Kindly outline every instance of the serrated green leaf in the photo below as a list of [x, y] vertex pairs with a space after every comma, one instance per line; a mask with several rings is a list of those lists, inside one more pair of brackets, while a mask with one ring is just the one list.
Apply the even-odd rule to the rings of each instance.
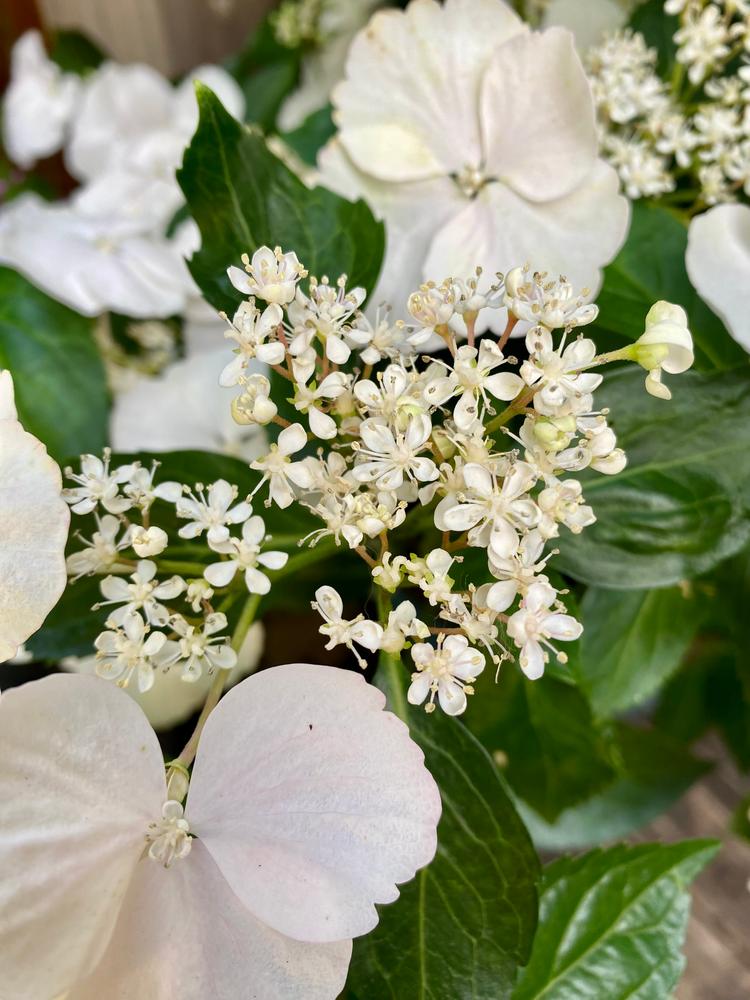
[[663, 299], [681, 305], [687, 312], [694, 341], [697, 368], [706, 371], [724, 370], [748, 361], [746, 354], [730, 336], [720, 320], [702, 301], [690, 283], [684, 263], [687, 243], [687, 226], [663, 207], [640, 201], [634, 203], [631, 226], [626, 243], [613, 263], [605, 269], [603, 286], [596, 300], [600, 310], [593, 335], [600, 350], [617, 348], [634, 341], [643, 333], [645, 316], [655, 301]]
[[241, 298], [226, 278], [226, 268], [239, 264], [241, 255], [267, 245], [295, 251], [311, 274], [335, 277], [346, 272], [350, 286], [361, 285], [371, 292], [379, 273], [384, 250], [384, 229], [363, 201], [352, 203], [320, 187], [309, 189], [269, 150], [261, 133], [234, 121], [210, 90], [199, 83], [196, 87], [200, 114], [199, 127], [185, 155], [178, 177], [192, 215], [201, 230], [202, 246], [190, 262], [190, 270], [208, 301], [218, 309], [233, 312]]
[[87, 36], [76, 30], [59, 30], [54, 33], [51, 40], [50, 53], [50, 59], [66, 72], [84, 75], [98, 68], [105, 59], [103, 51]]
[[406, 669], [390, 661], [395, 674], [379, 673], [379, 680], [387, 690], [391, 707], [407, 720], [412, 737], [423, 749], [427, 766], [439, 784], [444, 808], [438, 831], [438, 852], [435, 860], [410, 883], [402, 887], [399, 901], [380, 910], [380, 923], [371, 934], [354, 942], [354, 952], [345, 996], [400, 1000], [483, 1000], [509, 997], [518, 967], [527, 960], [536, 921], [538, 862], [525, 830], [487, 753], [458, 720], [450, 719], [438, 711], [431, 715], [406, 705], [403, 685]]
[[332, 118], [332, 108], [329, 104], [309, 115], [297, 128], [290, 132], [282, 133], [282, 137], [287, 144], [305, 163], [315, 167], [318, 152], [336, 132], [336, 127]]
[[505, 761], [503, 772], [515, 794], [548, 821], [553, 821], [562, 811], [595, 795], [615, 779], [609, 741], [596, 727], [586, 700], [576, 687], [548, 675], [536, 681], [528, 681], [517, 666], [509, 664], [500, 670], [498, 685], [494, 685], [491, 671], [485, 671], [475, 684], [476, 694], [470, 701], [465, 717], [467, 725], [489, 751]]
[[595, 714], [604, 718], [641, 704], [656, 692], [677, 669], [700, 624], [704, 602], [676, 587], [664, 589], [620, 591], [591, 588], [587, 590], [581, 606], [584, 629], [580, 645], [580, 656], [576, 664], [576, 675], [587, 694]]
[[750, 367], [728, 373], [707, 375], [689, 372], [672, 380], [673, 400], [657, 400], [644, 392], [642, 371], [624, 368], [609, 375], [597, 397], [597, 404], [611, 409], [610, 421], [628, 457], [628, 466], [615, 477], [584, 473], [584, 493], [598, 520], [580, 535], [563, 534], [559, 540], [558, 569], [588, 584], [617, 589], [669, 586], [705, 573], [744, 546], [750, 534]]
[[564, 810], [553, 824], [547, 823], [521, 801], [519, 811], [538, 849], [548, 851], [581, 850], [622, 838], [647, 825], [677, 801], [695, 781], [707, 773], [711, 766], [709, 762], [692, 757], [681, 743], [671, 739], [658, 727], [650, 729], [618, 723], [614, 728], [612, 736], [617, 775], [613, 783], [583, 803]]
[[26, 429], [43, 441], [51, 455], [59, 461], [69, 455], [87, 451], [99, 451], [106, 444], [109, 401], [102, 361], [94, 342], [92, 321], [50, 298], [17, 272], [0, 266], [0, 368], [9, 368], [14, 378], [16, 402], [20, 418]]
[[689, 884], [714, 857], [720, 844], [707, 840], [664, 845], [617, 846], [605, 851], [598, 850], [577, 858], [562, 858], [545, 870], [540, 907], [540, 922], [530, 963], [522, 973], [512, 1000], [666, 1000], [671, 994], [684, 968], [683, 944], [690, 908]]

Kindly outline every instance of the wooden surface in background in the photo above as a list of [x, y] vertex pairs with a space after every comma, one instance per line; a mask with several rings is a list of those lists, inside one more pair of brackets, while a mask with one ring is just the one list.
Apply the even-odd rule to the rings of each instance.
[[177, 76], [203, 63], [220, 61], [240, 48], [250, 31], [274, 4], [274, 0], [38, 0], [39, 9], [46, 27], [77, 29], [92, 37], [106, 52], [118, 61], [128, 62], [137, 61], [149, 63], [168, 76]]
[[698, 746], [699, 756], [718, 761], [715, 769], [693, 787], [674, 808], [630, 840], [668, 842], [692, 838], [714, 837], [723, 841], [723, 847], [716, 859], [697, 879], [693, 887], [693, 901], [686, 945], [687, 970], [675, 993], [676, 1000], [750, 1000], [750, 890], [750, 843], [732, 835], [729, 829], [732, 815], [739, 801], [750, 792], [750, 779], [741, 776], [723, 751], [718, 740], [710, 739]]

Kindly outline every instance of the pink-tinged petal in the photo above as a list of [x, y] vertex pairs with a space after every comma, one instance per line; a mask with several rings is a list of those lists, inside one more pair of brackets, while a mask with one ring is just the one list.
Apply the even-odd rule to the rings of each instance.
[[552, 275], [564, 274], [578, 290], [587, 287], [593, 295], [601, 285], [601, 268], [612, 260], [624, 241], [629, 227], [630, 212], [628, 200], [619, 194], [619, 181], [614, 169], [597, 160], [590, 174], [575, 191], [559, 199], [538, 203], [527, 201], [502, 183], [490, 183], [436, 234], [424, 264], [424, 275], [470, 274], [478, 264], [489, 274], [506, 271], [528, 260], [534, 269], [547, 271]]
[[148, 824], [159, 817], [166, 794], [163, 760], [158, 742], [142, 711], [128, 695], [104, 680], [83, 676], [55, 675], [4, 693], [0, 699], [0, 798], [3, 816], [0, 825], [0, 943], [3, 995], [24, 1000], [58, 996], [94, 967], [109, 941], [127, 887], [144, 846]]
[[750, 352], [750, 206], [737, 204], [718, 205], [690, 222], [686, 259], [687, 270], [691, 281], [701, 296], [725, 323], [732, 336], [746, 351]]
[[486, 70], [482, 86], [480, 119], [484, 131], [485, 171], [532, 202], [547, 201], [564, 196], [586, 181], [596, 159], [598, 147], [594, 107], [589, 84], [570, 32], [554, 28], [542, 33], [535, 33], [516, 38], [497, 50]]
[[48, 455], [44, 445], [25, 430], [11, 415], [15, 411], [11, 379], [8, 373], [3, 378], [1, 411], [9, 415], [0, 421], [0, 662], [13, 657], [19, 646], [40, 627], [61, 596], [67, 581], [64, 553], [71, 513], [61, 495], [62, 481], [59, 467]]
[[316, 665], [294, 664], [263, 671], [232, 689], [209, 718], [199, 748], [187, 805], [187, 816], [239, 899], [259, 918], [279, 931], [305, 941], [334, 941], [366, 933], [378, 922], [374, 903], [393, 901], [398, 896], [397, 884], [408, 880], [434, 856], [440, 800], [436, 784], [425, 768], [422, 751], [412, 742], [402, 721], [383, 710], [384, 697], [357, 674]]
[[344, 986], [351, 953], [351, 940], [320, 944], [300, 943], [278, 933], [254, 917], [235, 896], [201, 841], [194, 841], [189, 855], [166, 869], [145, 858], [139, 863], [113, 936], [111, 944], [94, 973], [69, 994], [68, 1000], [198, 1000], [332, 1000]]
[[[527, 29], [507, 5], [491, 0], [450, 0], [443, 7], [433, 0], [415, 0], [403, 11], [386, 11], [376, 14], [350, 47], [345, 79], [333, 90], [334, 117], [339, 126], [341, 142], [359, 168], [382, 180], [405, 182], [458, 172], [466, 163], [478, 166], [483, 160], [477, 113], [482, 72], [494, 48]], [[378, 101], [372, 101], [372, 80], [378, 80]]]

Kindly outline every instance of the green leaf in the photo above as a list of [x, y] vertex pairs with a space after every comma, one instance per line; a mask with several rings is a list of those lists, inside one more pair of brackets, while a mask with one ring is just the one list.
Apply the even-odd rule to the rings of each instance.
[[363, 201], [352, 203], [322, 188], [309, 189], [270, 152], [261, 133], [235, 122], [208, 88], [197, 83], [200, 118], [198, 129], [186, 153], [178, 177], [192, 214], [202, 233], [202, 247], [190, 261], [190, 270], [209, 302], [217, 308], [232, 313], [241, 299], [226, 277], [227, 266], [239, 265], [241, 255], [264, 245], [280, 245], [286, 251], [294, 250], [311, 274], [335, 277], [346, 272], [350, 286], [361, 285], [371, 292], [379, 273], [384, 250], [384, 229]]
[[509, 664], [500, 670], [499, 682], [495, 687], [491, 670], [486, 670], [475, 683], [476, 693], [470, 700], [465, 718], [468, 726], [494, 756], [504, 762], [504, 773], [514, 792], [547, 821], [552, 821], [565, 809], [589, 798], [611, 783], [615, 777], [608, 740], [595, 726], [587, 701], [576, 687], [548, 675], [536, 681], [527, 680], [516, 665]]
[[710, 376], [688, 372], [672, 380], [674, 399], [665, 402], [645, 394], [642, 371], [624, 368], [609, 375], [597, 397], [597, 405], [611, 408], [611, 423], [629, 459], [626, 469], [614, 477], [588, 473], [583, 475], [584, 493], [598, 520], [577, 537], [566, 533], [558, 540], [561, 553], [555, 564], [564, 572], [589, 584], [618, 589], [669, 586], [709, 571], [721, 561], [741, 549], [750, 535], [750, 369]]
[[281, 137], [294, 152], [307, 164], [315, 166], [318, 152], [322, 147], [336, 133], [336, 127], [332, 118], [332, 108], [330, 104], [309, 115], [302, 124], [292, 131], [283, 133]]
[[584, 630], [580, 645], [580, 657], [576, 666], [577, 676], [588, 696], [595, 714], [605, 718], [643, 703], [674, 673], [692, 641], [702, 617], [703, 602], [675, 587], [666, 589], [621, 591], [589, 588], [582, 603], [582, 621]]
[[655, 716], [655, 724], [675, 739], [691, 745], [708, 730], [714, 728], [720, 733], [740, 770], [750, 771], [750, 669], [744, 647], [738, 648], [732, 643], [707, 637], [703, 642], [698, 656], [673, 678], [664, 691]]
[[649, 729], [618, 723], [613, 731], [613, 755], [616, 759], [617, 777], [613, 783], [583, 803], [564, 810], [551, 825], [523, 803], [519, 802], [519, 810], [537, 848], [546, 851], [579, 850], [622, 838], [647, 825], [674, 804], [696, 780], [706, 774], [711, 767], [709, 762], [692, 757], [681, 743], [671, 739], [658, 728]]
[[597, 301], [600, 311], [593, 336], [600, 350], [614, 349], [633, 342], [643, 333], [646, 314], [655, 301], [662, 299], [679, 304], [687, 311], [695, 346], [696, 368], [707, 371], [723, 370], [747, 362], [747, 355], [730, 336], [721, 322], [702, 301], [688, 279], [684, 261], [687, 242], [687, 228], [679, 219], [662, 207], [639, 201], [633, 204], [632, 222], [627, 241], [614, 262], [605, 269], [604, 282]]
[[380, 923], [368, 937], [356, 939], [348, 983], [349, 997], [439, 1000], [480, 1000], [509, 997], [518, 966], [527, 961], [536, 922], [538, 862], [525, 830], [487, 753], [460, 723], [437, 711], [432, 715], [406, 705], [403, 682], [407, 672], [399, 662], [391, 660], [379, 670], [378, 680], [387, 690], [391, 707], [407, 720], [412, 737], [423, 748], [427, 766], [438, 783], [443, 801], [443, 813], [438, 830], [438, 850], [435, 860], [410, 883], [402, 887], [399, 901], [380, 910]]
[[101, 450], [107, 439], [108, 399], [104, 369], [92, 335], [93, 322], [50, 298], [15, 271], [0, 266], [0, 368], [9, 368], [14, 378], [16, 401], [20, 419], [26, 429], [39, 438], [58, 461], [72, 454]]
[[598, 850], [577, 858], [561, 858], [545, 870], [540, 909], [540, 920], [532, 957], [513, 994], [513, 1000], [633, 1000], [663, 1000], [670, 996], [686, 964], [682, 951], [690, 907], [689, 884], [714, 857], [720, 845], [716, 841], [700, 840], [667, 845], [648, 844], [631, 847], [620, 845], [604, 851]]
[[52, 39], [50, 51], [50, 58], [64, 71], [77, 74], [82, 76], [98, 68], [104, 60], [105, 56], [101, 49], [85, 35], [75, 30], [61, 30], [55, 32]]
[[668, 76], [675, 62], [676, 48], [674, 37], [680, 26], [679, 18], [675, 15], [667, 15], [664, 10], [664, 0], [647, 0], [636, 7], [630, 19], [629, 27], [643, 35], [649, 47], [656, 49], [658, 56], [657, 71], [664, 77]]

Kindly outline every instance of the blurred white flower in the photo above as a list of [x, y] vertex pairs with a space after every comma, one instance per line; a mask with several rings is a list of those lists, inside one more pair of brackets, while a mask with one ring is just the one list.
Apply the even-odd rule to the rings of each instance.
[[185, 1000], [234, 1000], [252, 991], [271, 1000], [332, 1000], [344, 987], [353, 937], [371, 931], [379, 918], [374, 904], [396, 900], [398, 883], [407, 881], [435, 855], [440, 793], [402, 722], [383, 710], [384, 696], [356, 675], [328, 667], [295, 664], [259, 673], [229, 692], [209, 718], [202, 734], [185, 807], [169, 802], [161, 747], [142, 712], [122, 691], [97, 679], [56, 675], [5, 693], [0, 704], [0, 800], [14, 803], [0, 835], [3, 987], [12, 996], [55, 997], [68, 991], [75, 998], [178, 996]]
[[[207, 673], [190, 683], [184, 681], [179, 670], [160, 671], [158, 681], [148, 691], [140, 691], [136, 685], [131, 685], [124, 689], [142, 708], [152, 726], [158, 731], [170, 729], [186, 720], [202, 708], [215, 677]], [[227, 688], [234, 685], [256, 669], [263, 651], [265, 635], [262, 623], [257, 621], [251, 628], [237, 656], [237, 664], [233, 669], [225, 672]], [[62, 659], [60, 666], [69, 672], [94, 675], [98, 661], [96, 656], [72, 657]], [[208, 600], [212, 593], [206, 584]]]
[[639, 0], [549, 0], [545, 7], [542, 22], [544, 28], [556, 26], [569, 29], [574, 35], [579, 52], [584, 53], [592, 46], [600, 42], [606, 34], [624, 26], [633, 8]]
[[69, 524], [69, 509], [62, 497], [62, 477], [57, 464], [49, 457], [43, 444], [24, 429], [18, 420], [15, 406], [13, 381], [9, 371], [0, 371], [0, 662], [14, 657], [24, 641], [37, 631], [62, 594], [67, 580], [64, 554]]
[[[559, 28], [532, 34], [506, 3], [496, 0], [413, 0], [404, 11], [379, 11], [352, 43], [345, 78], [334, 90], [333, 97], [338, 134], [320, 155], [323, 182], [348, 196], [363, 195], [386, 221], [389, 247], [374, 301], [388, 300], [401, 306], [412, 289], [433, 276], [470, 274], [479, 263], [488, 276], [508, 269], [528, 257], [542, 270], [566, 274], [574, 284], [595, 291], [600, 285], [600, 269], [615, 255], [628, 232], [628, 202], [619, 194], [616, 172], [598, 159], [593, 99], [571, 35]], [[378, 81], [378, 100], [372, 100], [373, 80]]]
[[[178, 249], [166, 238], [146, 232], [142, 221], [115, 216], [87, 215], [65, 202], [50, 203], [33, 194], [25, 194], [9, 202], [0, 213], [0, 261], [18, 270], [49, 295], [87, 316], [96, 316], [110, 309], [134, 317], [168, 317], [182, 310], [192, 289], [192, 282]], [[149, 220], [146, 229], [151, 229], [153, 220]]]
[[724, 322], [732, 336], [746, 351], [750, 352], [750, 206], [739, 204], [718, 205], [705, 213], [694, 217], [690, 224], [686, 257], [687, 270], [691, 281], [699, 293]]
[[191, 449], [234, 455], [249, 460], [264, 452], [266, 448], [265, 434], [257, 425], [241, 426], [233, 419], [230, 411], [231, 393], [219, 385], [218, 376], [226, 360], [226, 350], [218, 349], [199, 353], [174, 363], [157, 376], [139, 378], [132, 386], [115, 396], [110, 419], [110, 438], [114, 449], [123, 452], [149, 451], [164, 452]]
[[11, 54], [11, 78], [2, 102], [2, 137], [5, 150], [12, 161], [24, 169], [32, 167], [37, 160], [57, 152], [63, 145], [80, 94], [81, 82], [74, 74], [65, 73], [54, 63], [48, 59], [40, 33], [31, 29], [20, 37], [13, 47]]

